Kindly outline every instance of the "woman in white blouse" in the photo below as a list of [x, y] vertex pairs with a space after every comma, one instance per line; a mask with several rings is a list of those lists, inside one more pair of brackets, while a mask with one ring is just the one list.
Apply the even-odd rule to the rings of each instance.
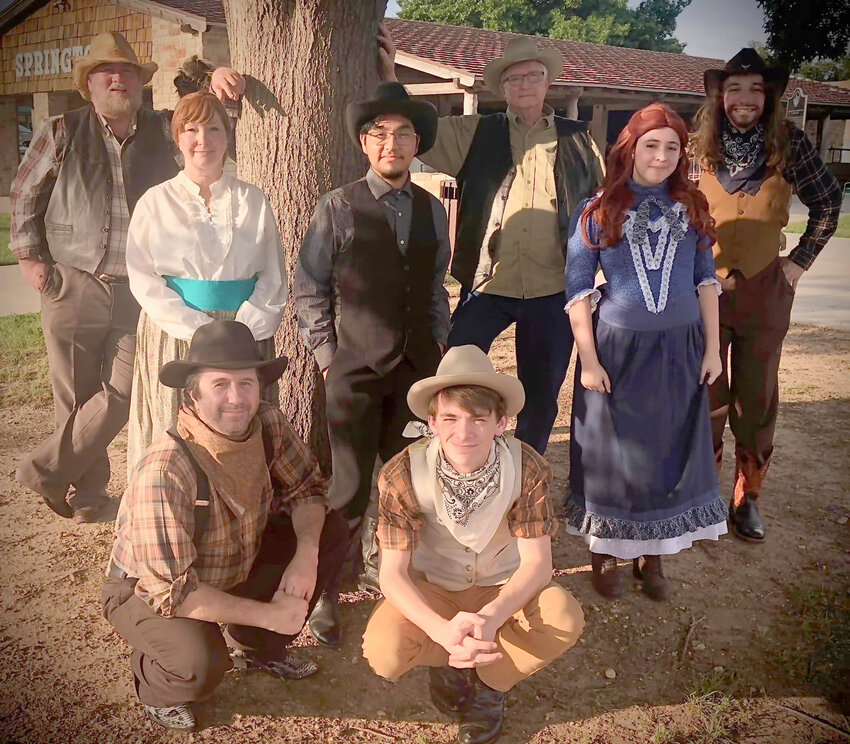
[[199, 92], [181, 98], [174, 110], [171, 133], [184, 158], [184, 168], [176, 177], [148, 190], [138, 201], [129, 226], [127, 261], [130, 288], [142, 309], [139, 320], [128, 438], [128, 479], [149, 444], [175, 424], [181, 392], [161, 385], [157, 375], [163, 363], [185, 357], [194, 330], [214, 319], [234, 319], [248, 326], [268, 357], [274, 354], [274, 334], [279, 326], [287, 296], [283, 253], [276, 221], [266, 196], [256, 187], [223, 173], [230, 132], [229, 119], [222, 104], [211, 93]]

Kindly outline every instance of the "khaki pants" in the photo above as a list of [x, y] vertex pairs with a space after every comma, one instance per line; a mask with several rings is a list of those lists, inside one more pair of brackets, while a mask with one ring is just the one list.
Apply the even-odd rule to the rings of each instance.
[[107, 447], [127, 422], [128, 416], [139, 306], [126, 283], [111, 284], [70, 266], [55, 264], [41, 293], [41, 319], [51, 374], [56, 430], [23, 459], [16, 475], [19, 482], [42, 495], [53, 509], [64, 516], [72, 516], [65, 500], [69, 487], [73, 485], [82, 497], [104, 494], [110, 475]]
[[[503, 656], [502, 660], [476, 668], [479, 678], [491, 688], [505, 692], [512, 688], [516, 683], [538, 671], [576, 644], [584, 627], [584, 616], [578, 601], [556, 582], [548, 585], [499, 629], [494, 640]], [[395, 678], [418, 666], [440, 667], [448, 664], [448, 653], [404, 616], [386, 600], [381, 600], [369, 620], [363, 636], [363, 653], [375, 673], [386, 678]], [[503, 586], [476, 586], [464, 591], [452, 592], [424, 581], [417, 581], [416, 586], [430, 607], [447, 620], [461, 611], [476, 612], [498, 596]]]

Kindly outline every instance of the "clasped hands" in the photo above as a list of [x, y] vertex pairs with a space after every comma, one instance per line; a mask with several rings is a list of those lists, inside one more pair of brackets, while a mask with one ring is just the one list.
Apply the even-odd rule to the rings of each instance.
[[268, 629], [281, 634], [288, 635], [300, 632], [307, 618], [308, 604], [315, 590], [317, 571], [317, 558], [300, 554], [297, 551], [284, 572], [277, 590], [269, 603], [272, 614], [272, 621]]
[[492, 619], [476, 613], [459, 612], [451, 619], [445, 621], [433, 639], [449, 653], [448, 665], [455, 668], [472, 668], [493, 663], [501, 659], [502, 655], [497, 649], [497, 645], [494, 641], [498, 627]]

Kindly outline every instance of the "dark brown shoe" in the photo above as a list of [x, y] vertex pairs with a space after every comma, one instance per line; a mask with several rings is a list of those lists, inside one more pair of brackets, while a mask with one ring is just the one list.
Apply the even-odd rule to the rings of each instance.
[[651, 599], [655, 601], [663, 601], [668, 599], [669, 595], [668, 585], [663, 573], [661, 557], [656, 555], [647, 555], [633, 560], [633, 572], [635, 577], [643, 582], [643, 592]]
[[601, 596], [612, 599], [621, 597], [624, 593], [624, 586], [621, 574], [617, 572], [616, 558], [610, 555], [598, 553], [591, 553], [592, 577], [592, 583], [594, 588]]
[[487, 744], [495, 740], [500, 734], [503, 723], [505, 693], [492, 689], [481, 681], [476, 675], [473, 689], [472, 698], [462, 715], [459, 727], [457, 741], [461, 744]]
[[729, 508], [729, 520], [735, 536], [744, 541], [754, 543], [763, 543], [765, 538], [765, 532], [758, 508], [758, 495], [751, 493], [745, 493], [742, 503], [736, 507], [733, 500]]
[[442, 667], [429, 667], [429, 690], [432, 702], [437, 709], [448, 715], [455, 715], [465, 711], [471, 699], [473, 690], [468, 671], [454, 668], [449, 666]]

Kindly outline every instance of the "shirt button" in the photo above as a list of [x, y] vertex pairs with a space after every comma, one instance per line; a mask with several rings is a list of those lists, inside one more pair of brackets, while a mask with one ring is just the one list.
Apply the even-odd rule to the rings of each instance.
[[108, 227], [104, 227], [103, 230], [104, 233], [106, 233], [110, 230], [109, 229]]
[[106, 245], [105, 243], [100, 246], [102, 250], [105, 250], [107, 246]]
[[110, 215], [110, 213], [111, 213], [109, 209], [108, 208], [105, 212], [106, 215]]
[[738, 210], [738, 214], [741, 215], [745, 214], [744, 213], [744, 210]]
[[467, 577], [466, 581], [468, 584], [472, 584], [473, 583], [473, 579], [471, 577]]
[[403, 213], [402, 212], [398, 212], [397, 215], [398, 217], [402, 217], [403, 215]]
[[465, 550], [465, 552], [470, 553], [472, 552], [472, 549], [468, 547], [466, 547]]
[[468, 565], [467, 567], [466, 565], [466, 570], [467, 572], [471, 572], [472, 571], [472, 567]]
[[405, 239], [404, 241], [403, 239], [399, 241], [400, 245], [404, 245], [405, 243]]

